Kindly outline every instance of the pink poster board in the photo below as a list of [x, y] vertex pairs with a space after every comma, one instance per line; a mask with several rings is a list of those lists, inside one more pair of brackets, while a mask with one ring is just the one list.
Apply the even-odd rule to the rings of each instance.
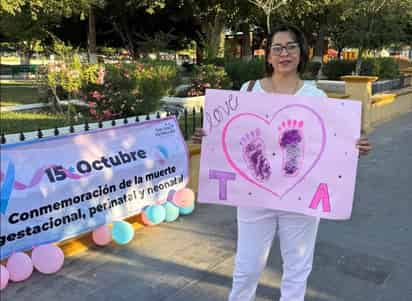
[[246, 207], [266, 208], [301, 213], [328, 219], [350, 219], [352, 209], [358, 159], [358, 152], [355, 145], [360, 136], [361, 118], [361, 105], [359, 101], [333, 99], [320, 97], [295, 96], [219, 90], [207, 90], [206, 94], [204, 114], [204, 128], [207, 134], [202, 141], [199, 182], [199, 202]]

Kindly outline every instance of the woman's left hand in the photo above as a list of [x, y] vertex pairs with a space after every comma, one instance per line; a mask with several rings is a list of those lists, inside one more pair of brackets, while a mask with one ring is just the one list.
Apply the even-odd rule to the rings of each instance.
[[365, 155], [369, 154], [369, 153], [372, 149], [372, 147], [369, 141], [366, 137], [362, 136], [357, 142], [356, 146], [359, 150], [359, 154], [361, 155]]

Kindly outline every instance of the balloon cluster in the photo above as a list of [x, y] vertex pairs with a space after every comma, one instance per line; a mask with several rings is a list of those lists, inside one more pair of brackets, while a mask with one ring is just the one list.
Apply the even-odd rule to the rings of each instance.
[[171, 190], [165, 202], [149, 206], [148, 206], [143, 210], [141, 215], [143, 224], [152, 226], [159, 224], [163, 222], [172, 222], [176, 220], [180, 215], [187, 215], [192, 213], [195, 207], [195, 194], [191, 189], [187, 188], [182, 189], [177, 191]]
[[18, 252], [11, 255], [7, 261], [6, 266], [0, 265], [0, 290], [5, 289], [8, 284], [9, 280], [15, 282], [20, 282], [29, 278], [32, 274], [34, 269], [43, 274], [52, 274], [57, 272], [62, 268], [64, 261], [64, 254], [60, 247], [52, 244], [47, 244], [36, 247], [34, 247], [31, 253], [31, 257], [23, 252]]
[[[164, 202], [158, 202], [154, 205], [145, 207], [142, 212], [141, 217], [143, 224], [148, 225], [156, 225], [165, 222], [173, 222], [181, 215], [187, 215], [193, 212], [195, 205], [195, 194], [190, 188], [184, 188], [177, 191], [171, 190], [168, 195], [167, 198]], [[115, 221], [110, 230], [110, 227], [106, 225], [101, 226], [93, 231], [92, 238], [95, 244], [99, 246], [104, 246], [109, 244], [113, 241], [121, 245], [129, 243], [134, 238], [134, 230], [132, 225], [125, 221]]]
[[99, 246], [104, 246], [109, 244], [113, 241], [120, 245], [124, 245], [128, 243], [133, 239], [134, 235], [134, 230], [133, 226], [129, 223], [125, 221], [114, 221], [111, 228], [106, 225], [101, 226], [93, 231], [92, 238], [95, 244]]
[[[34, 269], [44, 274], [54, 274], [62, 268], [64, 261], [64, 253], [58, 246], [51, 244], [47, 244], [32, 248], [31, 256], [22, 252], [18, 252], [11, 255], [8, 260], [6, 266], [0, 265], [0, 291], [7, 287], [9, 281], [18, 282], [28, 279], [31, 275]], [[141, 214], [142, 222], [146, 225], [156, 225], [165, 222], [173, 222], [181, 215], [187, 215], [192, 213], [195, 207], [195, 193], [187, 187], [177, 191], [171, 190], [167, 198], [164, 202], [158, 202], [157, 204], [146, 207]], [[113, 241], [118, 244], [123, 245], [128, 243], [134, 238], [134, 229], [132, 225], [125, 221], [114, 221], [111, 228], [107, 225], [100, 226], [92, 232], [92, 239], [95, 244], [99, 246], [104, 246], [109, 244]]]

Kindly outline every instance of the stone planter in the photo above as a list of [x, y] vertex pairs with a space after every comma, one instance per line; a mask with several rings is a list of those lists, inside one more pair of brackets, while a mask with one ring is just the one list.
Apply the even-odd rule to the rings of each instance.
[[168, 111], [174, 113], [178, 112], [178, 116], [179, 115], [184, 112], [184, 109], [187, 109], [189, 113], [195, 108], [196, 112], [200, 112], [200, 110], [204, 105], [204, 96], [188, 97], [170, 97], [166, 96], [161, 99], [162, 106], [162, 110]]
[[329, 92], [339, 94], [344, 94], [345, 92], [345, 82], [343, 81], [338, 81], [324, 80], [320, 80], [316, 82], [317, 87], [320, 89], [324, 90], [325, 92]]

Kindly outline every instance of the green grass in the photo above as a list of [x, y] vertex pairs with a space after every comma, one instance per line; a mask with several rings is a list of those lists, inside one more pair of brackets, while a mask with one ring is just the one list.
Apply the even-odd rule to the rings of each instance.
[[20, 80], [15, 80], [1, 79], [0, 81], [0, 85], [3, 86], [13, 85], [14, 86], [33, 86], [37, 85], [37, 81], [35, 80], [26, 79]]
[[68, 126], [69, 122], [68, 118], [64, 114], [60, 114], [52, 113], [44, 111], [45, 112], [0, 112], [1, 116], [0, 131], [5, 134], [12, 134], [16, 133], [34, 131], [38, 129], [51, 129], [49, 128]]
[[[0, 60], [1, 64], [10, 65], [18, 65], [22, 62], [21, 61], [20, 57], [16, 57], [13, 56], [9, 57], [0, 57]], [[30, 59], [30, 64], [44, 64], [48, 63], [49, 60], [45, 58], [46, 59]]]
[[6, 101], [1, 100], [0, 103], [0, 107], [13, 106], [20, 104], [16, 102]]
[[15, 105], [20, 104], [26, 104], [37, 103], [41, 101], [39, 98], [38, 91], [36, 87], [19, 87], [14, 85], [2, 84], [0, 88], [0, 106], [10, 105], [11, 104]]

